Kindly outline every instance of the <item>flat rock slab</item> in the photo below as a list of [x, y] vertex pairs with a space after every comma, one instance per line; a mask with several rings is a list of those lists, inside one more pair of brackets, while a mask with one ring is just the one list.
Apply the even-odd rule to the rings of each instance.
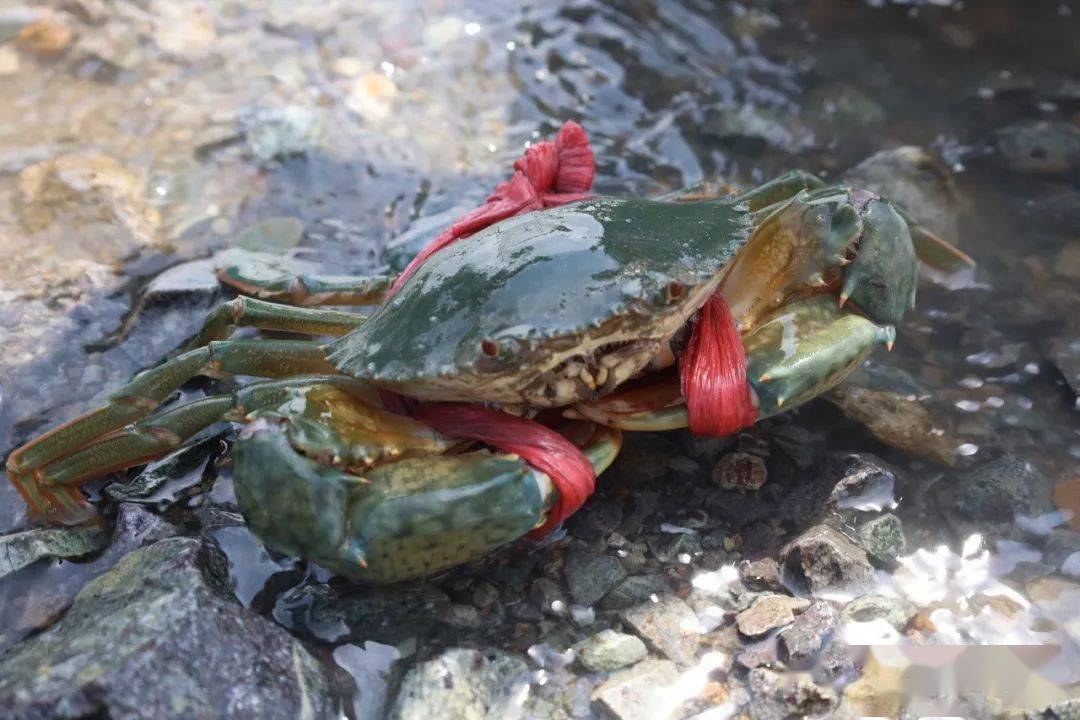
[[128, 554], [112, 570], [84, 586], [65, 616], [50, 629], [14, 647], [0, 662], [0, 705], [7, 720], [108, 717], [114, 720], [177, 717], [220, 718], [333, 718], [324, 669], [292, 636], [269, 620], [249, 612], [208, 585], [200, 568], [200, 542], [189, 538], [170, 538]]
[[740, 632], [746, 637], [754, 639], [760, 638], [775, 629], [789, 625], [795, 620], [795, 614], [804, 610], [810, 605], [810, 601], [804, 598], [797, 598], [784, 595], [772, 594], [757, 598], [751, 605], [736, 616], [736, 623]]
[[0, 578], [46, 557], [65, 558], [78, 557], [102, 548], [108, 543], [108, 537], [99, 526], [79, 527], [38, 528], [8, 535], [0, 536]]
[[654, 720], [659, 717], [663, 717], [665, 711], [669, 712], [671, 708], [660, 707], [664, 691], [678, 681], [679, 673], [675, 664], [668, 660], [649, 658], [628, 669], [613, 673], [609, 679], [596, 688], [592, 697], [611, 715], [620, 720]]
[[675, 596], [661, 597], [657, 602], [648, 601], [637, 606], [620, 612], [620, 616], [627, 625], [652, 648], [662, 653], [680, 666], [689, 666], [695, 663], [697, 649], [701, 641], [700, 624], [694, 611], [682, 600]]
[[497, 650], [482, 651], [462, 648], [450, 648], [434, 658], [411, 668], [403, 679], [398, 696], [389, 715], [390, 720], [431, 720], [435, 718], [453, 718], [463, 720], [484, 720], [488, 718], [512, 717], [514, 709], [520, 710], [520, 699], [529, 682], [529, 667], [523, 659]]

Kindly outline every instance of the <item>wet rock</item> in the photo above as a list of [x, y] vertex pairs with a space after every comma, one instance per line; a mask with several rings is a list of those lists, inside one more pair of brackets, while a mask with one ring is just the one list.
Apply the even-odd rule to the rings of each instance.
[[560, 585], [549, 578], [539, 577], [531, 584], [529, 592], [530, 599], [545, 613], [557, 616], [564, 616], [568, 611], [569, 603]]
[[86, 527], [38, 528], [8, 535], [0, 536], [0, 577], [8, 575], [41, 559], [49, 557], [60, 558], [71, 558], [83, 556], [102, 548], [107, 544], [107, 536], [100, 527], [95, 525]]
[[1060, 568], [1066, 560], [1080, 552], [1080, 532], [1069, 528], [1055, 528], [1047, 536], [1043, 550], [1045, 562], [1049, 564]]
[[257, 252], [276, 253], [283, 253], [297, 246], [302, 239], [304, 226], [302, 221], [295, 217], [272, 217], [263, 219], [239, 233], [234, 241], [234, 246], [243, 249]]
[[839, 614], [830, 602], [818, 600], [813, 603], [796, 617], [790, 627], [781, 631], [779, 637], [781, 656], [790, 663], [798, 663], [810, 660], [817, 654], [835, 630], [839, 619]]
[[862, 511], [878, 511], [893, 507], [895, 501], [894, 494], [896, 475], [884, 462], [873, 456], [865, 453], [853, 454], [833, 455], [827, 458], [821, 471], [828, 476], [839, 476], [839, 480], [833, 487], [830, 497], [838, 509], [852, 509]]
[[594, 635], [575, 646], [578, 659], [584, 667], [593, 672], [609, 672], [635, 663], [647, 656], [647, 650], [643, 642], [637, 637], [608, 629]]
[[254, 108], [241, 113], [238, 119], [239, 127], [245, 136], [249, 150], [257, 162], [264, 163], [294, 155], [307, 153], [317, 147], [322, 137], [322, 123], [318, 115], [311, 109], [298, 105], [275, 108]]
[[720, 487], [727, 490], [739, 489], [744, 490], [756, 490], [762, 487], [767, 479], [767, 471], [764, 460], [760, 456], [745, 452], [737, 451], [723, 456], [714, 468], [713, 477]]
[[658, 715], [658, 704], [665, 690], [677, 681], [679, 673], [675, 664], [668, 660], [649, 658], [628, 669], [617, 672], [595, 689], [592, 698], [617, 720], [654, 720]]
[[853, 622], [866, 623], [878, 620], [884, 620], [898, 630], [903, 630], [907, 625], [909, 619], [915, 612], [898, 599], [879, 595], [868, 595], [856, 598], [844, 606], [840, 612], [840, 619], [844, 622]]
[[1055, 175], [1066, 173], [1080, 166], [1080, 128], [1068, 122], [1035, 121], [1002, 128], [996, 133], [995, 142], [997, 156], [1005, 167], [1015, 172], [1032, 174]]
[[451, 604], [440, 618], [441, 622], [450, 627], [465, 630], [474, 630], [483, 626], [483, 621], [477, 609], [469, 605], [459, 604]]
[[866, 426], [875, 438], [887, 445], [941, 465], [951, 466], [956, 463], [956, 448], [960, 443], [943, 430], [941, 425], [919, 401], [899, 394], [859, 387], [851, 384], [843, 384], [823, 396], [850, 418]]
[[[113, 158], [99, 154], [68, 154], [26, 167], [18, 176], [19, 203], [18, 216], [25, 229], [35, 237], [36, 242], [55, 246], [66, 262], [82, 260], [114, 265], [139, 248], [154, 244], [161, 221], [158, 211], [147, 200], [144, 193], [145, 181]], [[68, 239], [72, 231], [78, 231], [80, 242], [72, 245]]]
[[16, 39], [16, 46], [22, 51], [44, 56], [57, 55], [66, 49], [70, 44], [74, 36], [74, 32], [71, 27], [57, 19], [49, 19], [39, 20], [26, 26], [20, 30]]
[[1038, 495], [1045, 494], [1049, 482], [1036, 468], [1021, 457], [1006, 455], [958, 474], [954, 478], [943, 483], [941, 489], [945, 506], [963, 519], [1002, 522], [1011, 521], [1016, 513], [1033, 515], [1045, 505], [1037, 500]]
[[518, 696], [529, 683], [529, 668], [524, 659], [493, 649], [482, 652], [474, 649], [450, 648], [431, 660], [416, 665], [407, 672], [388, 716], [392, 720], [428, 720], [441, 717], [475, 720], [507, 716], [512, 713]]
[[50, 629], [15, 647], [0, 662], [0, 704], [11, 718], [80, 718], [93, 715], [114, 718], [152, 718], [186, 716], [293, 718], [306, 714], [312, 717], [334, 717], [328, 699], [325, 673], [316, 660], [282, 628], [220, 596], [205, 580], [199, 566], [199, 541], [173, 537], [132, 553], [81, 591], [67, 614]]
[[363, 641], [370, 640], [390, 644], [397, 644], [430, 631], [451, 605], [449, 597], [433, 585], [424, 584], [414, 588], [378, 588], [344, 587], [305, 583], [283, 592], [278, 598], [273, 610], [273, 617], [284, 626], [308, 633], [325, 641], [333, 641], [348, 637]]
[[796, 598], [785, 595], [770, 594], [759, 597], [749, 607], [738, 614], [735, 619], [740, 633], [749, 638], [755, 639], [763, 636], [774, 629], [786, 626], [794, 621], [795, 614], [803, 611], [810, 606], [810, 601], [804, 598]]
[[825, 525], [818, 525], [809, 529], [786, 546], [783, 552], [785, 568], [811, 592], [815, 594], [834, 589], [854, 589], [868, 585], [873, 580], [873, 570], [864, 551], [839, 532]]
[[213, 455], [223, 449], [223, 433], [215, 432], [194, 438], [183, 447], [164, 457], [149, 464], [130, 482], [108, 484], [103, 491], [113, 501], [150, 505], [160, 509], [175, 503], [185, 490], [199, 484]]
[[751, 695], [751, 716], [758, 720], [784, 720], [791, 717], [821, 716], [831, 712], [837, 704], [836, 693], [830, 688], [817, 685], [807, 675], [800, 673], [789, 673], [783, 674], [764, 668], [756, 668], [749, 673], [748, 682]]
[[897, 203], [928, 229], [951, 241], [958, 237], [957, 219], [959, 199], [951, 174], [943, 163], [924, 149], [913, 146], [903, 146], [874, 154], [844, 174], [844, 179], [854, 187], [874, 191]]
[[623, 501], [612, 498], [596, 498], [570, 519], [570, 532], [575, 538], [592, 541], [608, 537], [617, 529], [622, 518], [623, 510]]
[[1070, 336], [1062, 336], [1045, 339], [1042, 345], [1048, 357], [1064, 378], [1071, 390], [1074, 396], [1080, 397], [1080, 340]]
[[779, 641], [777, 637], [772, 636], [747, 645], [735, 658], [738, 663], [749, 670], [760, 667], [771, 667], [780, 663], [779, 648]]
[[701, 541], [696, 534], [684, 533], [664, 534], [649, 543], [649, 547], [655, 557], [662, 563], [670, 563], [679, 562], [685, 564], [703, 551]]
[[905, 552], [905, 539], [901, 521], [895, 514], [886, 513], [863, 524], [859, 529], [858, 533], [860, 544], [866, 551], [869, 558], [879, 567], [890, 568], [895, 566], [898, 558]]
[[574, 543], [567, 555], [563, 571], [571, 596], [576, 603], [583, 605], [591, 605], [597, 602], [627, 577], [627, 572], [616, 557], [595, 554], [585, 543]]
[[668, 585], [662, 576], [653, 574], [628, 577], [603, 597], [598, 606], [601, 610], [622, 610], [642, 604], [668, 591]]
[[699, 630], [699, 622], [693, 610], [682, 600], [673, 596], [664, 596], [656, 602], [649, 601], [620, 612], [620, 617], [633, 632], [644, 640], [650, 647], [666, 656], [679, 665], [685, 667], [693, 664], [701, 637]]
[[765, 557], [745, 564], [740, 569], [740, 576], [748, 588], [753, 589], [784, 592], [784, 588], [779, 565], [773, 557]]

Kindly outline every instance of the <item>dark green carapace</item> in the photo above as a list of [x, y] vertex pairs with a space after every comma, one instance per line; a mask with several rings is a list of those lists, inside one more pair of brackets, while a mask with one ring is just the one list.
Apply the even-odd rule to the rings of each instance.
[[330, 358], [340, 371], [390, 387], [408, 387], [411, 395], [425, 399], [515, 401], [512, 388], [527, 385], [527, 374], [546, 371], [567, 356], [615, 342], [671, 334], [697, 309], [719, 280], [720, 272], [750, 235], [752, 218], [744, 205], [722, 202], [675, 203], [641, 199], [601, 198], [511, 218], [456, 243], [435, 254], [409, 278], [396, 297], [371, 316], [360, 329], [334, 343]]

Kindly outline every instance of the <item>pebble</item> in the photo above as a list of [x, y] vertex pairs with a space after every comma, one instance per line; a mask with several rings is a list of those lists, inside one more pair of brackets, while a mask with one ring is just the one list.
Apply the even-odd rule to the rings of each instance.
[[942, 493], [945, 506], [963, 519], [1002, 522], [1011, 521], [1017, 513], [1032, 516], [1042, 509], [1036, 499], [1036, 493], [1046, 493], [1048, 481], [1035, 467], [1024, 459], [1013, 455], [1006, 455], [999, 458], [959, 473], [953, 478], [942, 484]]
[[736, 661], [745, 668], [752, 669], [759, 667], [771, 667], [780, 663], [779, 650], [779, 642], [777, 637], [768, 637], [748, 645], [736, 656]]
[[649, 658], [628, 669], [617, 672], [595, 689], [591, 697], [617, 720], [654, 720], [661, 715], [655, 707], [661, 699], [664, 691], [678, 680], [679, 674], [676, 664], [668, 660]]
[[835, 692], [830, 688], [817, 685], [802, 673], [784, 674], [760, 667], [750, 671], [747, 679], [751, 695], [750, 714], [756, 720], [783, 720], [790, 717], [813, 717], [826, 715], [834, 709], [838, 700]]
[[816, 600], [807, 609], [798, 615], [790, 626], [779, 633], [781, 655], [787, 662], [800, 663], [811, 660], [829, 639], [837, 627], [839, 614], [832, 604], [826, 601]]
[[593, 672], [609, 672], [635, 663], [643, 659], [647, 654], [646, 645], [637, 637], [609, 629], [594, 635], [579, 643], [575, 648], [579, 662], [587, 669]]
[[768, 475], [764, 460], [758, 455], [740, 451], [736, 451], [723, 456], [715, 466], [713, 474], [714, 479], [721, 488], [729, 490], [758, 490], [765, 484]]
[[903, 630], [914, 612], [898, 599], [879, 595], [867, 595], [853, 599], [840, 610], [840, 618], [843, 623], [856, 622], [863, 623], [884, 620], [898, 630]]
[[595, 554], [585, 543], [575, 543], [567, 555], [563, 571], [571, 596], [576, 603], [583, 605], [591, 605], [597, 602], [626, 578], [628, 574], [616, 557]]
[[869, 558], [879, 567], [890, 568], [895, 566], [898, 559], [905, 551], [906, 543], [901, 520], [894, 514], [886, 513], [863, 524], [859, 529], [858, 534], [861, 546], [865, 549]]
[[804, 598], [796, 598], [785, 595], [769, 594], [757, 598], [748, 608], [737, 615], [735, 620], [739, 630], [744, 636], [755, 639], [763, 636], [772, 630], [785, 626], [793, 622], [795, 618], [795, 614], [801, 612], [810, 606], [810, 601]]
[[660, 595], [668, 591], [669, 587], [663, 576], [654, 574], [630, 576], [604, 596], [597, 607], [603, 610], [620, 610], [636, 606], [648, 601], [651, 597]]
[[485, 651], [462, 648], [449, 648], [432, 659], [412, 667], [403, 678], [400, 690], [388, 716], [392, 720], [429, 720], [433, 718], [459, 718], [463, 720], [482, 720], [486, 718], [504, 717], [511, 713], [518, 695], [528, 687], [529, 669], [525, 660], [515, 655], [492, 649]]
[[694, 664], [697, 649], [701, 639], [698, 618], [686, 602], [675, 596], [660, 597], [656, 602], [648, 601], [620, 612], [619, 616], [633, 632], [643, 639], [650, 647], [664, 655], [683, 668]]
[[815, 525], [786, 546], [783, 552], [785, 568], [804, 584], [807, 589], [815, 595], [828, 590], [851, 590], [869, 585], [875, 575], [864, 551], [845, 536], [832, 528], [824, 525]]
[[17, 34], [16, 45], [20, 50], [44, 56], [57, 55], [69, 46], [74, 36], [74, 32], [68, 25], [53, 19], [42, 19], [26, 26]]

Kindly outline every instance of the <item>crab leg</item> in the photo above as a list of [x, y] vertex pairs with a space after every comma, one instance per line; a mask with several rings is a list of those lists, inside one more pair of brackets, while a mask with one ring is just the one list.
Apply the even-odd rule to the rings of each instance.
[[[39, 437], [13, 452], [7, 459], [8, 478], [27, 495], [27, 482], [37, 482], [38, 471], [47, 464], [75, 452], [107, 434], [146, 416], [191, 378], [201, 374], [212, 375], [240, 374], [264, 377], [283, 377], [313, 373], [334, 374], [337, 370], [327, 361], [319, 342], [250, 340], [215, 342], [186, 352], [157, 367], [141, 373], [130, 383], [111, 395], [106, 406], [89, 412]], [[48, 517], [65, 510], [74, 513], [83, 504], [77, 491], [70, 491], [65, 498], [57, 497], [35, 508]], [[33, 480], [23, 478], [32, 473]]]
[[278, 301], [300, 306], [327, 305], [370, 305], [382, 302], [395, 278], [391, 276], [334, 276], [300, 272], [291, 267], [286, 259], [270, 254], [234, 249], [226, 253], [218, 272], [219, 281], [243, 293], [267, 300]]
[[239, 327], [253, 327], [259, 329], [313, 335], [341, 336], [361, 325], [367, 317], [361, 314], [322, 309], [301, 308], [278, 304], [241, 296], [220, 304], [209, 314], [191, 346], [196, 347], [227, 338]]
[[737, 195], [733, 200], [747, 203], [750, 210], [756, 212], [787, 201], [800, 191], [816, 189], [825, 186], [824, 182], [812, 174], [803, 171], [795, 170], [784, 174], [754, 188]]

